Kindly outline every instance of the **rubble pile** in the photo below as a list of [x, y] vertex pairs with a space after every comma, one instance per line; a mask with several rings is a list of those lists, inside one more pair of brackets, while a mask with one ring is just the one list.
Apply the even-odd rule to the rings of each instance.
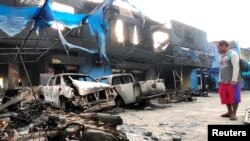
[[165, 104], [166, 103], [170, 103], [185, 102], [189, 102], [196, 101], [196, 98], [192, 97], [194, 96], [193, 91], [188, 90], [184, 91], [178, 91], [172, 90], [168, 90], [166, 96], [162, 97], [163, 98], [158, 98], [159, 103]]
[[[59, 109], [55, 109], [50, 103], [40, 100], [29, 99], [31, 100], [23, 99], [29, 97], [23, 93], [22, 94], [13, 98], [4, 104], [0, 106], [2, 109], [0, 115], [0, 141], [17, 141], [38, 140], [65, 141], [73, 140], [84, 141], [98, 141], [102, 140], [117, 141], [127, 141], [126, 135], [122, 132], [116, 130], [117, 126], [122, 124], [123, 122], [120, 116], [115, 116], [107, 114], [91, 113], [82, 113], [78, 114], [72, 113], [66, 113]], [[7, 108], [10, 106], [15, 106], [15, 108]]]
[[208, 90], [207, 89], [203, 89], [195, 90], [189, 89], [189, 92], [194, 96], [200, 96], [207, 97], [208, 95]]

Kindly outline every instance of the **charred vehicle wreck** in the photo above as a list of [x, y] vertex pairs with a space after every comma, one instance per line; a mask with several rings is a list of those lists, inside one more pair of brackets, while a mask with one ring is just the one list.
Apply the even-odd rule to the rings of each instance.
[[89, 112], [96, 111], [115, 106], [115, 102], [114, 100], [117, 94], [116, 90], [111, 86], [107, 84], [97, 82], [96, 80], [89, 76], [85, 74], [63, 73], [65, 74], [60, 74], [52, 76], [49, 80], [46, 86], [41, 86], [39, 92], [39, 98], [52, 103], [52, 105], [59, 108], [63, 108], [65, 110], [70, 108], [75, 107], [81, 108], [84, 112]]
[[142, 81], [136, 82], [132, 74], [128, 74], [124, 73], [126, 74], [116, 74], [102, 77], [97, 79], [100, 82], [108, 84], [114, 86], [118, 93], [118, 95], [115, 100], [117, 105], [119, 106], [131, 104], [143, 102], [147, 102], [149, 100], [166, 95], [166, 90], [163, 79], [152, 80]]
[[[32, 90], [29, 88], [25, 88], [16, 90], [6, 91], [10, 94], [5, 93], [4, 98], [4, 102], [0, 106], [0, 141], [31, 141], [36, 140], [59, 141], [68, 141], [72, 140], [77, 141], [98, 141], [102, 140], [115, 141], [128, 141], [126, 134], [122, 132], [117, 130], [117, 126], [121, 125], [123, 121], [120, 116], [114, 116], [109, 114], [91, 113], [80, 113], [76, 114], [71, 112], [65, 112], [56, 108], [52, 100], [48, 101], [37, 99], [37, 96], [32, 94]], [[98, 92], [102, 90], [108, 90], [113, 87], [105, 87], [101, 89], [91, 87], [94, 92]], [[92, 78], [85, 75], [79, 75], [77, 78], [74, 74], [71, 78], [74, 79], [79, 78], [79, 76], [86, 76], [86, 78]], [[50, 80], [54, 78], [56, 76], [52, 76]], [[99, 103], [98, 107], [103, 103]], [[10, 96], [12, 97], [6, 97], [6, 95]], [[39, 91], [42, 89], [36, 89]], [[42, 95], [39, 96], [42, 98]], [[95, 81], [92, 83], [96, 83]]]
[[103, 140], [114, 141], [127, 141], [126, 135], [122, 132], [117, 130], [117, 126], [122, 125], [123, 121], [120, 116], [113, 116], [108, 114], [86, 113], [77, 114], [71, 113], [66, 113], [62, 111], [54, 109], [50, 104], [44, 101], [40, 100], [33, 100], [29, 101], [24, 101], [17, 111], [11, 111], [0, 114], [0, 141], [31, 141], [36, 140], [59, 141], [68, 141], [72, 140], [77, 141], [99, 141]]

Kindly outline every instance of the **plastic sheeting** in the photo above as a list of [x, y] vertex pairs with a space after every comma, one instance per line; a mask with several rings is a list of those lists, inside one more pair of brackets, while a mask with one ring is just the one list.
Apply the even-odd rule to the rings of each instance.
[[143, 20], [142, 27], [144, 26], [145, 22], [145, 18], [143, 14], [136, 6], [129, 2], [129, 0], [122, 0], [127, 3], [139, 13]]
[[40, 9], [39, 7], [39, 11], [38, 14], [34, 15], [35, 24], [34, 28], [37, 30], [43, 29], [44, 28], [49, 27], [54, 23], [55, 19], [53, 13], [53, 11], [51, 5], [51, 0], [46, 0], [44, 4]]
[[[104, 15], [108, 7], [112, 4], [113, 0], [105, 0], [100, 4], [89, 14], [73, 14], [62, 12], [56, 11], [51, 8], [51, 0], [46, 0], [42, 7], [33, 7], [19, 8], [0, 5], [0, 29], [8, 35], [10, 36], [14, 36], [20, 32], [27, 27], [27, 23], [29, 23], [33, 18], [35, 22], [34, 29], [38, 31], [44, 28], [49, 27], [55, 22], [60, 23], [69, 28], [73, 28], [81, 26], [83, 22], [87, 22], [90, 28], [91, 34], [97, 37], [98, 41], [99, 50], [101, 58], [105, 58], [107, 61], [107, 57], [105, 49], [106, 41], [105, 36], [107, 32], [108, 28], [108, 23]], [[80, 49], [87, 52], [92, 53], [97, 53], [97, 50], [91, 50], [78, 46], [68, 43], [64, 37], [62, 36], [61, 31], [58, 30], [59, 36], [62, 43], [65, 48], [66, 44], [70, 49]], [[68, 52], [68, 50], [65, 51]]]
[[[65, 26], [72, 29], [78, 27], [82, 25], [82, 23], [88, 23], [91, 34], [97, 38], [98, 46], [98, 50], [90, 50], [86, 48], [78, 46], [68, 43], [58, 28], [59, 37], [67, 53], [71, 49], [79, 49], [85, 51], [89, 53], [96, 53], [99, 51], [101, 59], [105, 59], [108, 60], [105, 47], [106, 43], [106, 34], [109, 28], [108, 22], [105, 17], [105, 13], [109, 7], [113, 2], [113, 0], [105, 0], [94, 9], [91, 13], [87, 14], [84, 13], [80, 14], [73, 14], [64, 12], [60, 12], [52, 9], [51, 4], [51, 0], [46, 0], [42, 7], [28, 7], [22, 8], [12, 7], [0, 5], [0, 29], [4, 32], [9, 36], [14, 36], [19, 33], [26, 28], [28, 23], [34, 18], [34, 29], [37, 30], [37, 36], [39, 31], [44, 28], [49, 27], [55, 22], [63, 24]], [[144, 23], [144, 17], [141, 11], [140, 11], [133, 5], [127, 0], [123, 0], [137, 10], [143, 18], [143, 25]], [[66, 46], [69, 48], [67, 50]]]
[[[68, 55], [69, 50], [72, 49], [76, 49], [81, 50], [86, 52], [91, 53], [93, 54], [98, 52], [98, 50], [94, 49], [87, 49], [83, 47], [75, 45], [72, 44], [66, 41], [66, 40], [59, 29], [58, 30], [59, 37], [61, 41], [63, 46], [64, 46], [66, 52]], [[70, 48], [68, 50], [66, 47], [66, 46]]]
[[58, 23], [60, 23], [65, 26], [71, 29], [74, 28], [78, 27], [82, 25], [82, 20], [86, 18], [87, 16], [87, 14], [73, 14], [62, 12], [57, 11], [53, 11], [55, 19]]
[[19, 33], [24, 29], [28, 26], [27, 25], [34, 16], [38, 13], [40, 8], [38, 7], [17, 8], [2, 5], [0, 5], [0, 29], [4, 32], [9, 36], [14, 36]]
[[90, 14], [90, 15], [87, 19], [87, 21], [89, 25], [90, 30], [92, 35], [97, 37], [98, 41], [99, 51], [100, 49], [100, 56], [102, 60], [103, 58], [104, 57], [107, 61], [108, 59], [106, 53], [105, 44], [106, 46], [106, 39], [105, 37], [108, 30], [109, 29], [107, 20], [106, 19], [104, 15], [104, 14], [109, 6], [112, 4], [113, 0], [105, 0], [102, 4], [98, 5]]

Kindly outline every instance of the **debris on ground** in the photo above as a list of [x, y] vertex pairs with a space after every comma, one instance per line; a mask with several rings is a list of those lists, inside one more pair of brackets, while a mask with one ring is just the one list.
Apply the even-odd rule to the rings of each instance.
[[19, 89], [14, 89], [6, 90], [2, 97], [2, 102], [0, 106], [0, 111], [7, 110], [14, 110], [14, 111], [18, 109], [18, 105], [19, 107], [21, 103], [22, 105], [22, 101], [29, 102], [27, 101], [35, 100], [34, 96], [33, 96], [31, 88], [17, 88]]
[[157, 141], [159, 140], [158, 137], [154, 136], [152, 136], [151, 139]]
[[203, 89], [195, 90], [189, 89], [190, 94], [192, 94], [194, 96], [200, 96], [207, 97], [208, 95], [208, 90], [207, 89]]
[[147, 106], [143, 109], [148, 110], [152, 110], [154, 109], [150, 106]]
[[181, 141], [182, 139], [180, 136], [176, 135], [175, 135], [171, 138], [173, 138], [173, 141]]
[[18, 93], [9, 97], [4, 97], [3, 103], [0, 107], [1, 112], [0, 121], [0, 141], [22, 141], [38, 139], [45, 140], [49, 140], [53, 141], [56, 140], [60, 141], [73, 140], [83, 141], [84, 140], [99, 141], [104, 137], [111, 141], [127, 141], [127, 137], [124, 133], [117, 130], [117, 126], [122, 124], [123, 122], [120, 116], [115, 116], [107, 114], [87, 113], [82, 113], [78, 114], [72, 113], [66, 113], [63, 111], [54, 108], [51, 103], [41, 100], [35, 100], [31, 93], [31, 89], [25, 90], [14, 90]]
[[182, 91], [168, 90], [166, 96], [164, 97], [158, 98], [159, 103], [164, 103], [162, 104], [169, 103], [185, 102], [192, 102], [198, 100], [192, 96], [194, 96], [193, 91], [189, 90]]
[[148, 137], [152, 136], [152, 132], [145, 132], [144, 135], [146, 136], [150, 136]]
[[125, 112], [125, 109], [122, 107], [113, 107], [115, 108], [106, 109], [101, 111], [102, 113], [111, 114], [113, 115], [116, 114]]

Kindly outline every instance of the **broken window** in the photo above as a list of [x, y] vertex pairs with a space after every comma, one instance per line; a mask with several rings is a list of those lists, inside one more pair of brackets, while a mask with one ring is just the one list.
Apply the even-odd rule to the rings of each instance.
[[75, 80], [82, 81], [95, 82], [96, 82], [96, 80], [88, 76], [82, 75], [70, 75], [66, 77], [70, 77]]
[[92, 82], [97, 82], [92, 78], [87, 76], [86, 78], [85, 76], [85, 81]]
[[123, 21], [119, 19], [119, 20], [116, 21], [116, 25], [115, 29], [116, 33], [117, 42], [122, 43], [124, 42], [124, 28]]
[[68, 85], [70, 85], [72, 82], [69, 77], [70, 76], [64, 75], [63, 74], [63, 79], [65, 84]]
[[107, 78], [103, 78], [99, 81], [102, 83], [109, 84], [108, 79]]
[[61, 79], [59, 75], [56, 79], [56, 85], [60, 85], [61, 83]]
[[53, 83], [55, 79], [55, 77], [52, 77], [49, 82], [48, 84], [49, 86], [53, 86]]
[[120, 77], [114, 77], [113, 80], [112, 85], [116, 85], [123, 84], [132, 83], [133, 81], [132, 77], [130, 76], [124, 76]]
[[120, 79], [119, 77], [114, 77], [113, 80], [112, 85], [117, 85], [121, 84]]
[[122, 79], [122, 84], [131, 83], [132, 83], [132, 79], [131, 76], [123, 76]]

